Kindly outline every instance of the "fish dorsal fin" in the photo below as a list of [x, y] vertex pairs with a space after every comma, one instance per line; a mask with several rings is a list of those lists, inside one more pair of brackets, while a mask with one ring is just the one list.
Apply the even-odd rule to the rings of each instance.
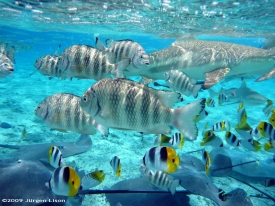
[[8, 45], [8, 43], [3, 43], [5, 44], [1, 44], [0, 47], [1, 51], [0, 49], [0, 53], [4, 54], [6, 53], [4, 53]]
[[242, 80], [242, 83], [240, 89], [247, 89], [247, 86], [245, 80]]
[[57, 48], [54, 54], [55, 55], [59, 56], [58, 55], [58, 52], [61, 46], [61, 43]]
[[5, 54], [15, 65], [14, 53], [15, 55], [15, 47], [13, 46], [11, 47], [10, 47], [8, 51], [5, 52]]
[[95, 44], [97, 49], [99, 49], [101, 51], [106, 51], [107, 49], [103, 44], [97, 36], [96, 38], [96, 42], [95, 40], [96, 43]]
[[112, 45], [116, 42], [114, 40], [110, 39], [106, 39], [106, 44], [108, 47], [108, 48], [112, 47]]

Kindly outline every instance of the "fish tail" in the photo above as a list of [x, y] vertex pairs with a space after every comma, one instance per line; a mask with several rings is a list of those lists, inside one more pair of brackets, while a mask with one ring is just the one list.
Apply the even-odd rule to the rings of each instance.
[[203, 87], [200, 85], [194, 85], [192, 88], [192, 94], [194, 98], [197, 98], [199, 90]]
[[255, 149], [255, 152], [259, 152], [257, 151], [261, 150], [261, 146], [259, 142], [255, 140], [254, 139], [253, 145]]
[[173, 110], [173, 126], [177, 129], [186, 137], [192, 140], [196, 140], [198, 133], [198, 129], [194, 121], [197, 115], [198, 115], [204, 110], [205, 106], [206, 99], [202, 97], [202, 99], [196, 101], [187, 105], [187, 106], [176, 109]]
[[272, 144], [269, 143], [271, 142], [266, 142], [264, 145], [264, 150], [267, 151], [268, 151], [273, 148]]
[[169, 189], [173, 196], [175, 194], [176, 190], [176, 188], [179, 184], [179, 180], [177, 179], [175, 180], [173, 180], [169, 188]]
[[128, 67], [130, 63], [130, 59], [128, 58], [126, 58], [115, 64], [114, 63], [114, 67], [112, 71], [111, 72], [115, 77], [122, 78], [124, 77], [124, 74], [123, 73], [126, 68], [127, 67]]

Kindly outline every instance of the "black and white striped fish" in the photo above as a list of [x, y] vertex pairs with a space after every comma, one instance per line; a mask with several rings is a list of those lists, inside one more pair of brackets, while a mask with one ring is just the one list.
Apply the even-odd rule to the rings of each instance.
[[116, 77], [122, 77], [124, 76], [123, 72], [130, 63], [130, 59], [125, 59], [119, 62], [114, 64], [110, 62], [110, 58], [111, 60], [113, 55], [114, 54], [101, 51], [90, 46], [84, 45], [73, 45], [64, 50], [60, 56], [58, 62], [58, 67], [64, 74], [68, 78], [92, 79], [99, 80], [106, 78], [110, 78], [112, 74]]
[[212, 130], [216, 132], [229, 131], [231, 127], [229, 122], [227, 121], [229, 120], [225, 120], [220, 122], [215, 123], [212, 127]]
[[189, 97], [192, 92], [193, 97], [195, 97], [195, 99], [198, 95], [198, 92], [201, 88], [203, 86], [199, 85], [194, 85], [196, 84], [196, 80], [190, 78], [185, 74], [179, 70], [170, 70], [170, 71], [165, 73], [164, 76], [165, 76], [165, 80], [167, 84], [170, 88], [171, 90], [176, 92], [176, 91], [180, 92], [185, 95]]
[[142, 84], [126, 79], [117, 78], [115, 79], [105, 79], [98, 82], [91, 86], [84, 94], [81, 101], [81, 106], [94, 120], [108, 128], [112, 128], [134, 130], [140, 132], [159, 134], [167, 134], [171, 132], [170, 125], [175, 127], [177, 129], [186, 137], [192, 140], [196, 139], [198, 132], [197, 128], [194, 122], [195, 117], [205, 108], [205, 99], [201, 99], [181, 108], [174, 109], [167, 107], [162, 99], [167, 99], [167, 95], [171, 95], [164, 92], [159, 92]]
[[237, 147], [241, 146], [241, 142], [237, 137], [237, 136], [229, 131], [227, 131], [225, 135], [226, 141], [229, 145], [231, 145], [235, 147]]
[[51, 178], [46, 184], [47, 187], [52, 190], [53, 193], [57, 195], [67, 196], [71, 197], [76, 195], [81, 185], [81, 180], [79, 176], [76, 171], [72, 168], [67, 166], [61, 166], [63, 167], [59, 167], [56, 169], [54, 171]]
[[178, 168], [180, 164], [180, 158], [179, 156], [173, 148], [167, 147], [153, 147], [149, 149], [148, 149], [141, 161], [143, 165], [144, 165], [148, 168], [154, 170], [162, 171], [167, 173], [171, 173], [176, 171]]
[[142, 46], [136, 42], [131, 40], [124, 40], [116, 41], [109, 39], [106, 40], [106, 45], [107, 43], [108, 48], [105, 47], [101, 41], [97, 38], [96, 39], [96, 48], [99, 48], [98, 49], [106, 52], [110, 52], [114, 54], [111, 61], [114, 63], [117, 63], [122, 60], [126, 58], [130, 58], [131, 59], [131, 63], [127, 68], [127, 70], [133, 72], [138, 71], [149, 65], [149, 57], [146, 53]]
[[179, 185], [179, 181], [178, 179], [174, 179], [173, 177], [168, 175], [164, 172], [155, 170], [151, 170], [146, 167], [147, 166], [142, 165], [141, 167], [140, 165], [140, 171], [143, 177], [150, 183], [158, 188], [159, 188], [165, 191], [169, 191], [174, 195], [176, 191], [176, 187]]
[[121, 165], [120, 158], [116, 156], [114, 156], [110, 162], [110, 164], [112, 168], [116, 175], [116, 176], [121, 177]]
[[55, 168], [61, 167], [66, 165], [65, 164], [65, 163], [62, 157], [62, 154], [58, 147], [54, 146], [51, 146], [48, 153], [48, 162]]
[[51, 96], [47, 98], [39, 104], [35, 111], [36, 116], [37, 116], [49, 127], [61, 131], [70, 131], [77, 132], [83, 134], [95, 134], [97, 130], [96, 131], [96, 127], [102, 134], [107, 135], [103, 127], [94, 120], [81, 108], [79, 104], [80, 104], [81, 98], [77, 96], [71, 94], [65, 93], [59, 93]]
[[47, 76], [51, 79], [51, 78], [56, 77], [63, 79], [65, 79], [64, 75], [63, 75], [61, 70], [59, 69], [57, 65], [58, 65], [58, 61], [59, 57], [56, 55], [51, 55], [53, 54], [49, 55], [43, 56], [36, 60], [34, 66], [37, 70], [30, 74], [30, 76], [36, 72], [37, 71], [42, 74], [42, 75]]

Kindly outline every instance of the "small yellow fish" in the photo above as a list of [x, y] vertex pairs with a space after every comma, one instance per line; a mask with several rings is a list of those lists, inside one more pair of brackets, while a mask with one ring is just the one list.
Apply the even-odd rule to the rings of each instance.
[[105, 178], [105, 174], [104, 174], [103, 170], [97, 170], [95, 171], [90, 173], [84, 176], [81, 181], [82, 189], [88, 189], [96, 186], [102, 183]]
[[243, 102], [241, 102], [238, 108], [238, 115], [237, 119], [238, 123], [235, 128], [237, 130], [241, 130], [250, 131], [252, 129], [247, 123], [247, 114], [245, 108], [243, 108]]
[[210, 165], [212, 161], [210, 155], [210, 153], [205, 150], [203, 150], [203, 159], [205, 163], [205, 170], [206, 174], [208, 174], [210, 169]]
[[23, 139], [27, 136], [27, 132], [25, 127], [24, 127], [21, 134], [21, 138]]

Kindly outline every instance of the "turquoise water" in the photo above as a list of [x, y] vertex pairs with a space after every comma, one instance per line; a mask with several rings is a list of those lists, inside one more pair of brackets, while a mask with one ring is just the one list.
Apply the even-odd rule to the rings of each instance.
[[[73, 132], [63, 133], [49, 128], [35, 116], [34, 111], [39, 103], [51, 95], [61, 92], [66, 92], [81, 96], [96, 80], [61, 80], [56, 78], [50, 79], [38, 73], [29, 76], [35, 70], [34, 63], [41, 56], [55, 53], [57, 47], [61, 45], [58, 54], [71, 45], [78, 44], [95, 45], [95, 35], [103, 42], [107, 39], [130, 39], [140, 43], [148, 54], [168, 47], [180, 36], [191, 33], [198, 39], [214, 40], [246, 45], [258, 48], [263, 48], [268, 38], [273, 37], [275, 30], [274, 13], [274, 1], [257, 2], [251, 1], [205, 1], [184, 2], [168, 1], [120, 1], [116, 2], [78, 1], [11, 1], [0, 1], [0, 44], [8, 43], [16, 48], [14, 73], [0, 80], [0, 122], [10, 123], [11, 128], [0, 128], [0, 144], [22, 145], [52, 142], [75, 142], [80, 134]], [[134, 131], [117, 130], [111, 129], [109, 137], [104, 137], [98, 132], [92, 136], [93, 145], [91, 150], [75, 156], [65, 158], [66, 164], [74, 168], [78, 168], [88, 173], [98, 168], [104, 170], [106, 176], [104, 182], [93, 189], [102, 189], [113, 185], [118, 182], [140, 176], [139, 168], [140, 162], [146, 151], [153, 146], [156, 135], [148, 134], [143, 135]], [[239, 103], [206, 109], [209, 113], [205, 120], [198, 122], [199, 134], [196, 141], [186, 141], [182, 149], [176, 150], [180, 155], [187, 152], [201, 149], [202, 131], [207, 121], [210, 126], [217, 122], [227, 119], [233, 127], [237, 122], [237, 111]], [[254, 196], [261, 193], [248, 186], [229, 177], [212, 177], [214, 184], [228, 193], [238, 187], [244, 189], [248, 195]], [[274, 78], [258, 83], [253, 82], [257, 77], [251, 76], [245, 80], [248, 87], [274, 101]], [[268, 121], [269, 117], [265, 116], [262, 111], [265, 105], [246, 107], [249, 125], [254, 129], [260, 121]], [[244, 157], [250, 156], [261, 161], [270, 160], [270, 167], [261, 167], [264, 171], [274, 167], [272, 160], [273, 154], [262, 149], [258, 152], [251, 152], [245, 149], [231, 148], [232, 154], [236, 151], [242, 151]], [[81, 205], [110, 205], [104, 194], [98, 195], [86, 195]], [[212, 88], [217, 92], [222, 88], [239, 88], [241, 84], [241, 79], [237, 77], [229, 81], [222, 81]], [[109, 163], [114, 155], [120, 156], [122, 167], [122, 178], [116, 177]], [[215, 205], [214, 201], [198, 195], [190, 195], [190, 205]], [[251, 200], [254, 205], [274, 205], [273, 200], [251, 196]], [[255, 182], [254, 186], [275, 197], [274, 187], [264, 187], [262, 182]], [[0, 148], [1, 159], [11, 158], [11, 149]], [[194, 101], [194, 97], [185, 97], [185, 101], [175, 106], [181, 106]], [[210, 94], [206, 91], [200, 91], [198, 98], [208, 98]], [[201, 152], [193, 154], [201, 160]], [[24, 128], [27, 132], [26, 136], [21, 136]], [[213, 147], [207, 145], [206, 149], [210, 152]], [[267, 139], [261, 139], [259, 143], [264, 144]], [[225, 132], [218, 134], [222, 138]], [[0, 173], [0, 179], [5, 178]], [[251, 169], [248, 173], [254, 173]], [[178, 186], [178, 190], [184, 189]], [[21, 177], [27, 179], [31, 177]]]

